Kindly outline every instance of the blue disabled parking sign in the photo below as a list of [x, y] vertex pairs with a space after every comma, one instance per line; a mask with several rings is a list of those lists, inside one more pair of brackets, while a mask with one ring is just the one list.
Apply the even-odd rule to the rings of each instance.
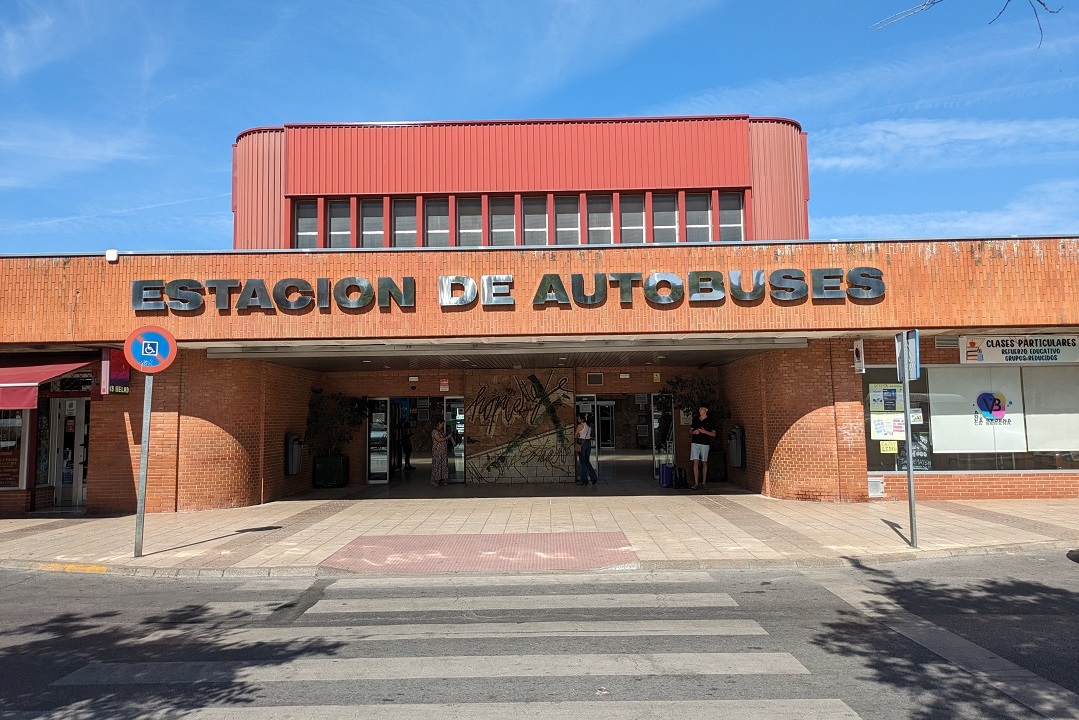
[[175, 337], [167, 330], [157, 326], [143, 326], [133, 331], [128, 337], [124, 347], [125, 355], [131, 367], [145, 373], [155, 373], [163, 370], [170, 366], [177, 356], [177, 347]]

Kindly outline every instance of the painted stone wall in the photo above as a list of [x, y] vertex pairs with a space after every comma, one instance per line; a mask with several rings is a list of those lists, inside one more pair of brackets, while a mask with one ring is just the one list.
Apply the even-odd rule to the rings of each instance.
[[575, 419], [573, 371], [569, 369], [529, 369], [517, 371], [498, 371], [471, 374], [467, 380], [466, 405], [466, 457], [468, 482], [522, 483], [527, 482], [572, 482], [574, 478], [573, 432]]

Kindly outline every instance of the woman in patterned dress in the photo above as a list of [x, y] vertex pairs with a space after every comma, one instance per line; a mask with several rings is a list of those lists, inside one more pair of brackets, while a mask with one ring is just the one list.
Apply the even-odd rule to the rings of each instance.
[[451, 436], [446, 432], [444, 420], [440, 420], [432, 431], [432, 457], [431, 486], [438, 486], [445, 485], [448, 481], [449, 472], [448, 463], [448, 453], [447, 442]]

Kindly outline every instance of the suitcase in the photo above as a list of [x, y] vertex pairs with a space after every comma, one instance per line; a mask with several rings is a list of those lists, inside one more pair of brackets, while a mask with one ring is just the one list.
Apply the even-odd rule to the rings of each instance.
[[676, 489], [688, 489], [688, 481], [686, 469], [680, 466], [675, 468], [674, 473], [674, 483], [673, 487]]
[[660, 467], [660, 487], [673, 487], [674, 475], [674, 466], [669, 464], [662, 464]]

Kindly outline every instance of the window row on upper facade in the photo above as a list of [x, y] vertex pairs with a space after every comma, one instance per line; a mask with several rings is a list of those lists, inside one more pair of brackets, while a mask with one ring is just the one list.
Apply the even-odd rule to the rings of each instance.
[[746, 240], [743, 192], [712, 190], [687, 191], [521, 195], [370, 197], [291, 199], [292, 248], [334, 248], [527, 246], [735, 241]]

